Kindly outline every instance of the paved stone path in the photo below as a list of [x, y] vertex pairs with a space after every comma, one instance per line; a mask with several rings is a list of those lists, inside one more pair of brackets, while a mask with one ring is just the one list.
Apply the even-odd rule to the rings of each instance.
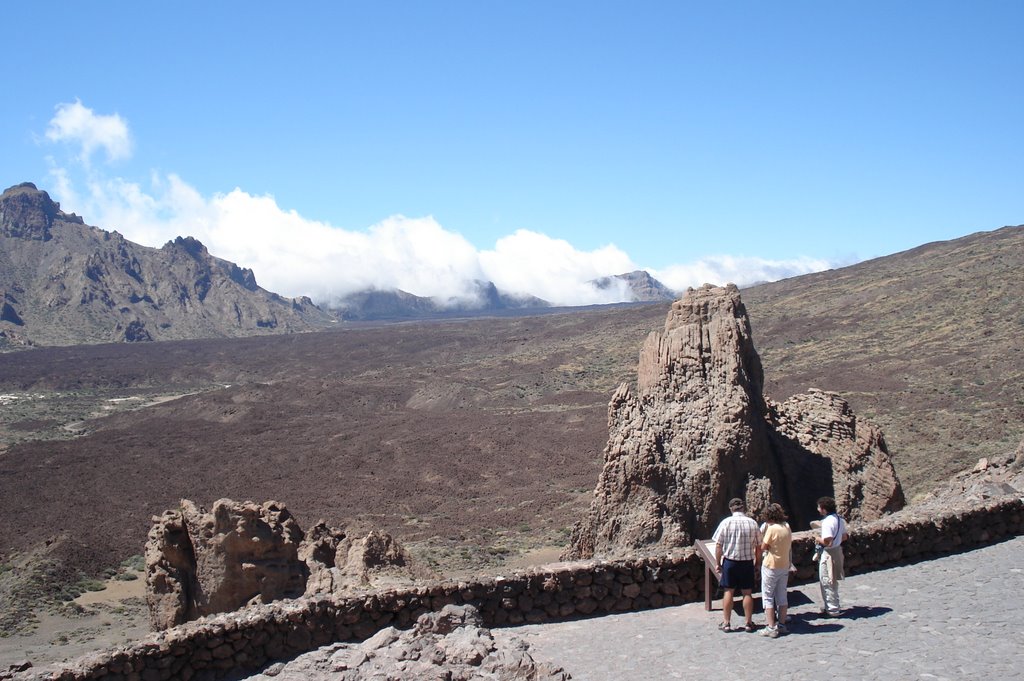
[[[709, 613], [702, 603], [572, 622], [493, 629], [495, 637], [515, 635], [529, 642], [534, 659], [552, 661], [564, 667], [577, 681], [704, 679], [711, 681], [794, 679], [800, 681], [883, 679], [887, 681], [961, 679], [1024, 679], [1024, 536], [995, 545], [946, 558], [849, 577], [840, 584], [844, 615], [836, 619], [819, 616], [820, 594], [817, 583], [790, 587], [790, 634], [774, 640], [741, 631], [724, 634], [716, 628], [722, 617], [720, 600]], [[765, 624], [758, 602], [755, 624]], [[733, 624], [742, 623], [742, 615], [733, 614]]]

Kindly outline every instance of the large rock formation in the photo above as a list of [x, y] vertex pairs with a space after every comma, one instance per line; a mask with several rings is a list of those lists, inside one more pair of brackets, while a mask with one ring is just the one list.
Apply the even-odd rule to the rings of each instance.
[[237, 502], [220, 498], [209, 512], [188, 500], [182, 500], [178, 510], [170, 510], [154, 520], [146, 548], [146, 597], [153, 627], [161, 630], [204, 615], [234, 610], [247, 604], [302, 596], [305, 590], [308, 568], [297, 556], [304, 534], [284, 505], [272, 501], [259, 505], [252, 502]]
[[823, 495], [833, 496], [845, 518], [852, 521], [869, 521], [899, 510], [905, 502], [901, 486], [893, 468], [883, 434], [875, 425], [857, 418], [847, 402], [835, 393], [812, 389], [805, 394], [796, 395], [779, 404], [767, 399], [769, 422], [773, 430], [773, 442], [780, 458], [786, 487], [794, 492], [789, 495], [790, 513], [802, 520], [816, 517], [816, 499]]
[[188, 500], [182, 500], [179, 508], [154, 518], [146, 548], [146, 597], [153, 629], [164, 629], [209, 614], [231, 611], [252, 604], [321, 593], [343, 595], [368, 586], [394, 586], [411, 584], [417, 575], [405, 550], [388, 534], [374, 530], [362, 538], [350, 539], [346, 532], [319, 522], [306, 535], [284, 505], [273, 501], [260, 504], [219, 499], [210, 512]]
[[57, 345], [119, 341], [139, 341], [209, 337], [230, 337], [313, 330], [329, 326], [337, 320], [305, 298], [287, 299], [259, 287], [252, 271], [211, 255], [199, 240], [180, 236], [156, 250], [126, 240], [121, 234], [86, 225], [81, 217], [61, 211], [60, 205], [29, 182], [6, 189], [0, 197], [0, 346]]
[[835, 395], [816, 391], [775, 405], [763, 397], [763, 370], [752, 339], [749, 321], [736, 286], [690, 289], [670, 310], [662, 333], [652, 332], [641, 349], [636, 387], [621, 384], [608, 406], [609, 437], [605, 459], [589, 513], [574, 529], [567, 557], [580, 558], [690, 545], [697, 538], [710, 536], [732, 497], [743, 497], [755, 515], [772, 500], [784, 504], [796, 528], [806, 527], [815, 515], [815, 501], [820, 495], [834, 495], [847, 517], [868, 520], [903, 506], [903, 495], [880, 432], [858, 421], [845, 402]]

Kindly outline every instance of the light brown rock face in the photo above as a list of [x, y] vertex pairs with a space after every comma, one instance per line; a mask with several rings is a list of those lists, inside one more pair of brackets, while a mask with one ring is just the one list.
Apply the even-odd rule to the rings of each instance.
[[588, 516], [575, 526], [566, 558], [584, 558], [596, 555], [620, 555], [639, 550], [688, 546], [697, 538], [710, 536], [732, 497], [744, 498], [755, 517], [772, 500], [783, 504], [796, 527], [805, 527], [815, 515], [815, 501], [820, 495], [834, 495], [847, 516], [866, 520], [903, 505], [903, 496], [879, 432], [855, 419], [847, 404], [834, 395], [819, 393], [793, 398], [782, 405], [769, 405], [763, 395], [763, 370], [752, 339], [749, 321], [736, 286], [693, 288], [670, 308], [663, 332], [651, 332], [640, 353], [637, 386], [620, 385], [609, 405], [609, 440], [605, 450], [605, 462]]
[[147, 576], [147, 599], [153, 628], [162, 629], [205, 615], [234, 610], [252, 602], [269, 602], [276, 599], [298, 597], [304, 593], [309, 568], [297, 556], [303, 532], [284, 506], [276, 502], [259, 504], [222, 499], [215, 502], [210, 513], [188, 500], [182, 500], [179, 510], [168, 511], [154, 522], [146, 548]]
[[342, 531], [329, 527], [321, 520], [310, 530], [309, 535], [300, 548], [299, 556], [306, 564], [310, 573], [306, 588], [306, 595], [323, 594], [344, 595], [356, 589], [372, 586], [397, 586], [412, 584], [417, 576], [409, 556], [399, 543], [389, 534], [374, 530], [362, 538], [351, 539]]
[[[795, 492], [788, 496], [799, 518], [814, 517], [817, 496], [834, 496], [840, 513], [850, 521], [871, 521], [901, 509], [906, 502], [881, 431], [874, 425], [857, 418], [846, 401], [836, 394], [812, 389], [807, 394], [797, 395], [780, 404], [769, 401], [769, 420], [774, 429], [775, 441], [782, 462], [786, 486]], [[800, 490], [827, 490], [813, 498]]]
[[194, 597], [197, 587], [195, 574], [196, 562], [191, 540], [180, 510], [169, 510], [159, 517], [154, 517], [154, 524], [149, 533], [145, 554], [147, 568], [146, 579], [146, 598], [152, 628], [160, 630], [175, 626], [197, 617]]
[[273, 501], [260, 504], [222, 499], [215, 502], [210, 513], [189, 500], [181, 500], [180, 507], [155, 518], [146, 547], [147, 578], [146, 595], [153, 629], [164, 629], [209, 614], [236, 610], [250, 604], [317, 594], [346, 595], [359, 587], [408, 585], [426, 574], [417, 574], [407, 553], [389, 534], [374, 530], [362, 538], [350, 538], [345, 531], [317, 522], [306, 535], [284, 505]]

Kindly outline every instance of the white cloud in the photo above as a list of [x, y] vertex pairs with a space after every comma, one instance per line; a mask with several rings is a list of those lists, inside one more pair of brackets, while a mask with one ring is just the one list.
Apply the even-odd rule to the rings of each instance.
[[[498, 240], [493, 249], [480, 251], [460, 234], [448, 231], [432, 217], [410, 218], [396, 214], [362, 231], [346, 230], [302, 217], [297, 211], [282, 209], [271, 195], [256, 196], [239, 189], [207, 197], [176, 175], [152, 173], [147, 186], [93, 170], [88, 159], [99, 148], [111, 159], [126, 158], [131, 154], [131, 137], [126, 122], [117, 115], [97, 115], [78, 101], [59, 105], [46, 135], [51, 141], [78, 144], [77, 163], [65, 168], [49, 158], [55, 194], [65, 210], [76, 212], [90, 224], [121, 232], [129, 240], [155, 248], [179, 236], [195, 236], [216, 256], [252, 269], [260, 286], [286, 296], [309, 295], [315, 302], [330, 303], [343, 295], [368, 288], [397, 289], [443, 301], [475, 297], [475, 281], [492, 281], [502, 293], [536, 296], [557, 305], [582, 305], [628, 301], [629, 290], [618, 281], [601, 291], [588, 282], [596, 279], [639, 269], [626, 253], [613, 244], [583, 252], [566, 241], [523, 229]], [[829, 262], [804, 258], [777, 262], [751, 257], [717, 256], [649, 272], [676, 292], [706, 283], [743, 285], [826, 269]]]
[[654, 277], [673, 290], [682, 291], [689, 287], [698, 287], [706, 283], [721, 285], [732, 283], [742, 287], [761, 282], [775, 281], [790, 277], [828, 269], [834, 265], [825, 260], [802, 257], [785, 260], [770, 260], [754, 257], [720, 255], [706, 257], [693, 263], [674, 265], [658, 270], [649, 270]]
[[[375, 265], [378, 277], [391, 281], [393, 286], [420, 295], [427, 295], [446, 299], [450, 297], [464, 298], [470, 295], [472, 281], [486, 279], [476, 248], [460, 235], [446, 230], [431, 217], [412, 219], [401, 216], [393, 216], [371, 228], [369, 234], [373, 250], [377, 255]], [[387, 285], [380, 281], [379, 286]]]
[[110, 161], [130, 158], [132, 151], [132, 143], [127, 124], [118, 114], [106, 115], [98, 115], [77, 100], [72, 103], [62, 103], [56, 106], [56, 115], [50, 120], [46, 135], [50, 141], [70, 143], [79, 147], [79, 159], [87, 168], [90, 164], [91, 156], [97, 149], [103, 149]]
[[363, 231], [349, 231], [305, 218], [295, 211], [280, 208], [272, 196], [254, 196], [240, 189], [206, 198], [175, 175], [152, 177], [149, 189], [119, 178], [89, 181], [84, 196], [71, 185], [66, 170], [53, 171], [66, 209], [82, 213], [89, 223], [120, 232], [128, 239], [155, 248], [178, 236], [193, 236], [205, 244], [211, 254], [253, 269], [260, 286], [287, 296], [309, 295], [318, 302], [326, 302], [365, 288], [396, 289], [442, 301], [475, 297], [474, 281], [493, 281], [501, 292], [534, 295], [562, 305], [616, 302], [626, 299], [620, 286], [599, 292], [586, 281], [635, 268], [627, 256], [612, 245], [589, 253], [576, 250], [567, 242], [524, 230], [499, 240], [495, 250], [480, 252], [461, 235], [445, 229], [431, 217], [413, 218], [395, 215]]
[[[601, 291], [588, 282], [595, 279], [639, 269], [625, 252], [613, 245], [585, 252], [560, 239], [523, 229], [500, 239], [492, 250], [479, 251], [461, 235], [447, 230], [432, 217], [414, 218], [395, 215], [363, 231], [346, 230], [302, 217], [297, 211], [282, 209], [271, 195], [254, 196], [238, 188], [206, 198], [176, 175], [152, 175], [148, 189], [120, 178], [99, 179], [92, 173], [84, 192], [77, 191], [66, 169], [53, 169], [57, 195], [66, 209], [80, 213], [91, 224], [121, 232], [127, 239], [156, 248], [178, 236], [194, 236], [206, 245], [211, 254], [254, 270], [259, 285], [286, 296], [307, 295], [322, 303], [365, 288], [398, 289], [441, 301], [472, 299], [475, 294], [474, 281], [492, 281], [503, 293], [533, 295], [557, 305], [585, 305], [628, 301], [628, 289], [617, 282]], [[676, 292], [706, 283], [747, 285], [827, 269], [830, 262], [806, 258], [776, 261], [753, 257], [714, 256], [649, 272]]]
[[599, 290], [587, 282], [601, 277], [629, 272], [637, 269], [626, 253], [612, 244], [593, 251], [579, 251], [566, 241], [527, 230], [520, 230], [509, 236], [499, 239], [494, 250], [480, 252], [480, 260], [488, 279], [494, 282], [499, 290], [514, 292], [526, 292], [558, 305], [575, 305], [618, 302], [625, 300], [622, 289], [615, 287]]

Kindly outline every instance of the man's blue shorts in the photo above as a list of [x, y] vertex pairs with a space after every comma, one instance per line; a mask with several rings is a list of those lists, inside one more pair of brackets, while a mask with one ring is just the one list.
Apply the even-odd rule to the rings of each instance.
[[755, 580], [754, 567], [754, 560], [740, 561], [734, 561], [724, 557], [722, 568], [722, 578], [720, 584], [722, 588], [737, 589], [753, 589]]

